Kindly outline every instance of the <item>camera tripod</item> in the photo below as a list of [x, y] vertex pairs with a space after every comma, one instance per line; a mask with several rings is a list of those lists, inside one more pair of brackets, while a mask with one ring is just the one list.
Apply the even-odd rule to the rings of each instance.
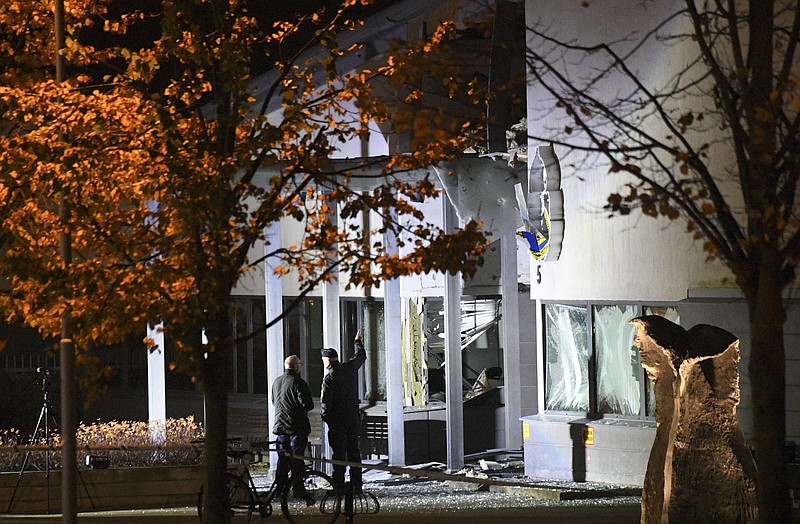
[[[51, 413], [49, 392], [50, 390], [50, 369], [41, 367], [36, 370], [42, 374], [42, 378], [41, 389], [43, 397], [43, 402], [37, 423], [29, 441], [29, 445], [34, 445], [41, 429], [44, 432], [46, 449], [45, 452], [45, 463], [44, 468], [47, 485], [47, 513], [50, 514], [50, 447], [52, 438], [51, 433], [51, 429], [59, 430], [57, 418]], [[31, 449], [25, 453], [16, 484], [8, 505], [7, 512], [10, 513], [18, 489], [24, 472], [30, 459]]]

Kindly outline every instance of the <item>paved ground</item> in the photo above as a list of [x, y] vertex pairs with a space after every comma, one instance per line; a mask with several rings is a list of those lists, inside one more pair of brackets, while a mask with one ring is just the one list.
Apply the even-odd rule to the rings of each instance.
[[[381, 507], [377, 514], [359, 514], [352, 517], [352, 523], [395, 524], [488, 524], [513, 524], [527, 522], [548, 523], [634, 524], [640, 522], [640, 496], [635, 488], [592, 483], [577, 483], [516, 479], [522, 486], [482, 489], [475, 483], [408, 478], [370, 473], [364, 488], [375, 495]], [[79, 522], [90, 524], [198, 524], [199, 520], [195, 507], [84, 513], [79, 514]], [[60, 523], [60, 515], [0, 515], [0, 523], [17, 524], [29, 523], [44, 524]], [[251, 524], [286, 522], [276, 506], [273, 516], [262, 521], [257, 515], [252, 518]], [[796, 510], [794, 522], [800, 523], [800, 513]], [[348, 522], [341, 515], [336, 524]]]
[[[555, 485], [551, 482], [523, 482], [524, 486], [485, 489], [474, 483], [405, 478], [373, 472], [367, 475], [365, 489], [376, 496], [380, 508], [377, 514], [358, 514], [353, 516], [352, 523], [410, 524], [445, 523], [507, 523], [511, 519], [541, 523], [555, 522], [616, 524], [639, 523], [639, 499], [634, 488], [612, 489], [604, 485], [585, 484], [576, 490], [574, 482]], [[199, 520], [194, 506], [163, 509], [81, 513], [78, 521], [90, 524], [197, 524]], [[60, 522], [60, 515], [0, 515], [0, 523], [19, 524], [25, 523], [54, 524]], [[364, 499], [355, 505], [366, 512], [376, 507], [369, 499]], [[272, 517], [262, 522], [285, 522], [280, 512], [280, 508], [276, 506]], [[257, 524], [263, 521], [255, 515], [250, 523]], [[344, 523], [348, 520], [342, 514], [336, 523]]]
[[[512, 519], [533, 522], [538, 524], [567, 523], [633, 524], [639, 522], [639, 505], [625, 505], [600, 507], [584, 506], [544, 507], [495, 509], [459, 510], [431, 512], [380, 513], [375, 515], [358, 515], [353, 518], [354, 523], [408, 524], [458, 523], [463, 524], [483, 524], [500, 523], [507, 524]], [[199, 520], [194, 508], [177, 508], [165, 510], [85, 513], [79, 514], [79, 521], [88, 524], [197, 524]], [[59, 516], [0, 516], [0, 522], [12, 524], [32, 523], [41, 524], [55, 524], [61, 521]], [[263, 521], [255, 516], [250, 523], [286, 522], [279, 513]], [[344, 517], [340, 516], [336, 523], [345, 523]]]

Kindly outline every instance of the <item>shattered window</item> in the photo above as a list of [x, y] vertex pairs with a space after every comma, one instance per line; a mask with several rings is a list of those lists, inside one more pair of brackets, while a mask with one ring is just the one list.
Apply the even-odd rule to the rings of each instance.
[[[680, 325], [680, 316], [677, 307], [665, 306], [645, 306], [643, 315], [659, 315], [679, 325]], [[647, 386], [645, 390], [646, 396], [646, 416], [655, 416], [655, 402], [654, 383], [645, 374]]]
[[633, 345], [636, 328], [629, 323], [636, 315], [636, 306], [593, 306], [593, 332], [596, 360], [597, 388], [597, 412], [604, 413], [626, 415], [640, 415], [642, 391], [641, 382], [643, 376], [638, 351]]
[[546, 304], [544, 307], [545, 315], [546, 347], [546, 410], [589, 412], [589, 384], [587, 330], [587, 307], [552, 304]]
[[593, 304], [589, 302], [575, 305], [544, 304], [543, 311], [545, 335], [545, 410], [579, 412], [600, 415], [616, 415], [628, 417], [652, 417], [655, 413], [655, 398], [652, 384], [641, 366], [638, 349], [633, 345], [636, 330], [629, 322], [639, 315], [660, 315], [678, 324], [680, 319], [676, 307], [667, 305], [660, 306], [631, 304]]
[[[472, 298], [461, 297], [461, 321], [462, 377], [466, 382], [473, 383], [486, 372], [502, 369], [503, 363], [503, 355], [500, 340], [501, 313], [501, 299], [496, 297], [481, 296]], [[427, 380], [429, 400], [442, 400], [446, 389], [444, 369], [445, 353], [444, 343], [445, 333], [443, 300], [438, 298], [428, 298], [424, 301], [422, 329], [426, 352]], [[493, 378], [494, 382], [490, 382], [490, 388], [501, 383], [499, 378]]]
[[371, 383], [367, 380], [367, 385], [370, 389], [364, 397], [369, 399], [385, 401], [387, 397], [386, 390], [386, 363], [384, 321], [384, 306], [382, 301], [366, 300], [363, 305], [363, 313], [364, 319], [362, 327], [364, 338], [365, 348], [369, 348], [371, 361], [367, 378], [371, 377]]

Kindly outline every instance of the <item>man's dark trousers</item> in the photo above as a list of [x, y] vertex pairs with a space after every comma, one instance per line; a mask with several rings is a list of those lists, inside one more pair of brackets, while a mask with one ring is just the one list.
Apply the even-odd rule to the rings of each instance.
[[[343, 424], [339, 423], [337, 424], [328, 426], [328, 442], [332, 450], [332, 459], [336, 461], [361, 462], [359, 442], [359, 429], [358, 424]], [[351, 484], [356, 490], [360, 489], [362, 485], [362, 469], [358, 467], [350, 467], [350, 478]], [[335, 464], [333, 466], [333, 480], [342, 488], [344, 488], [344, 483], [346, 466]]]
[[282, 451], [287, 449], [292, 455], [299, 456], [305, 456], [308, 440], [308, 435], [290, 435], [282, 434], [277, 436], [278, 446], [279, 451], [278, 456], [278, 462], [276, 475], [279, 484], [285, 485], [289, 472], [291, 471], [293, 479], [296, 483], [292, 488], [298, 490], [302, 488], [302, 478], [301, 474], [304, 469], [305, 465], [303, 460], [284, 456]]

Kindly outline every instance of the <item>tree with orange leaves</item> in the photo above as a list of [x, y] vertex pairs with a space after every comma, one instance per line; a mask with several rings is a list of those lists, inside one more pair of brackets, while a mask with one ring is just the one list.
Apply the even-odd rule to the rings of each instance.
[[[75, 373], [76, 347], [88, 347], [89, 341], [114, 340], [124, 323], [111, 323], [106, 315], [113, 310], [126, 310], [116, 299], [125, 296], [111, 293], [102, 278], [118, 282], [126, 277], [116, 261], [126, 234], [120, 228], [132, 214], [129, 185], [131, 172], [117, 180], [115, 163], [124, 170], [141, 164], [141, 142], [129, 136], [141, 121], [137, 94], [131, 91], [108, 93], [86, 88], [88, 76], [76, 74], [67, 82], [64, 68], [68, 42], [73, 49], [82, 30], [93, 25], [93, 19], [105, 12], [105, 2], [56, 2], [11, 2], [0, 8], [2, 68], [0, 75], [0, 206], [4, 222], [0, 236], [0, 269], [4, 276], [4, 292], [0, 294], [3, 320], [22, 321], [38, 329], [45, 337], [60, 335], [61, 412], [62, 446], [65, 457], [62, 478], [62, 513], [64, 522], [76, 522]], [[71, 57], [78, 68], [87, 64], [78, 57]], [[113, 299], [104, 303], [102, 297]]]
[[[359, 2], [347, 0], [334, 12], [309, 14], [293, 22], [264, 23], [250, 10], [254, 3], [169, 0], [161, 4], [161, 36], [138, 49], [87, 47], [77, 35], [68, 40], [67, 53], [80, 73], [62, 87], [33, 80], [28, 86], [6, 77], [0, 97], [5, 119], [14, 126], [1, 138], [0, 185], [9, 219], [4, 221], [2, 268], [11, 278], [11, 292], [2, 298], [8, 318], [17, 315], [49, 335], [62, 297], [70, 303], [78, 348], [128, 335], [130, 327], [159, 322], [186, 358], [206, 397], [204, 522], [226, 522], [226, 482], [227, 370], [234, 341], [229, 314], [229, 295], [243, 273], [262, 261], [247, 259], [253, 247], [264, 241], [264, 229], [287, 216], [305, 222], [302, 244], [288, 248], [271, 245], [268, 254], [283, 273], [295, 267], [304, 294], [330, 278], [335, 268], [350, 276], [350, 285], [375, 286], [386, 278], [435, 270], [471, 274], [481, 262], [486, 239], [475, 222], [449, 235], [427, 223], [413, 204], [439, 194], [429, 177], [408, 178], [401, 175], [459, 155], [474, 144], [480, 123], [459, 114], [424, 106], [424, 87], [409, 84], [411, 78], [445, 76], [432, 84], [446, 86], [441, 98], [467, 97], [481, 105], [480, 89], [458, 69], [441, 69], [441, 61], [427, 59], [447, 52], [448, 42], [457, 36], [453, 24], [445, 24], [424, 41], [396, 45], [385, 59], [356, 71], [343, 71], [341, 61], [359, 47], [339, 48], [340, 35], [361, 25], [346, 13]], [[331, 160], [338, 144], [366, 138], [374, 124], [414, 135], [404, 153], [342, 166]], [[385, 218], [372, 234], [392, 229], [413, 249], [403, 257], [388, 253], [382, 243], [364, 244], [371, 232], [335, 226], [331, 215], [338, 207], [344, 220], [375, 209]], [[42, 239], [44, 228], [71, 232], [77, 261], [67, 270], [54, 262], [54, 244]], [[103, 27], [120, 32], [150, 15], [130, 12]], [[59, 192], [67, 193], [72, 211], [68, 217], [59, 216], [52, 208]], [[375, 188], [367, 193], [351, 190], [351, 182], [360, 176], [376, 178]], [[268, 66], [267, 84], [254, 88], [254, 63]], [[412, 215], [421, 225], [401, 228], [399, 217]], [[376, 96], [376, 88], [401, 95], [391, 102]], [[97, 75], [106, 64], [119, 70], [102, 78]], [[371, 175], [360, 175], [356, 168], [368, 169]]]

